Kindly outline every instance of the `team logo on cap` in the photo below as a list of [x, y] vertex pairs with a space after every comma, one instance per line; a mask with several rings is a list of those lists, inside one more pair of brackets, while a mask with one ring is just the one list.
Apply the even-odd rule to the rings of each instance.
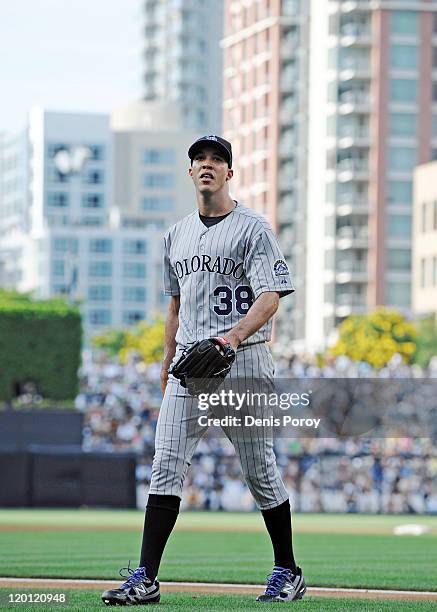
[[208, 135], [210, 136], [206, 136], [205, 139], [208, 140], [218, 141], [217, 137], [214, 135]]
[[289, 271], [286, 262], [283, 260], [276, 260], [274, 264], [273, 269], [276, 276], [278, 276], [287, 275]]

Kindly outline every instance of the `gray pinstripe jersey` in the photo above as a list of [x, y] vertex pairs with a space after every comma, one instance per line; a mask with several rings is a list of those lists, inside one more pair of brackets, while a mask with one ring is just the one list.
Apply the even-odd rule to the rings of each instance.
[[[294, 291], [288, 268], [280, 248], [267, 220], [261, 215], [238, 203], [233, 211], [219, 223], [208, 228], [200, 220], [198, 210], [192, 213], [170, 228], [164, 238], [164, 291], [166, 295], [180, 295], [179, 327], [176, 337], [177, 344], [184, 345], [213, 336], [223, 336], [244, 317], [255, 299], [263, 292], [277, 291], [281, 297]], [[249, 343], [270, 340], [272, 323], [271, 318], [263, 327], [250, 337]]]

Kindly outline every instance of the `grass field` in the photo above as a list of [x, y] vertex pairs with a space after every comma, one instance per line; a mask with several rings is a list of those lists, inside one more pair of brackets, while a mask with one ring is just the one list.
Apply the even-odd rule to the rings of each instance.
[[[308, 597], [287, 607], [300, 612], [383, 612], [397, 610], [408, 612], [430, 612], [436, 609], [435, 602], [365, 601], [353, 599], [321, 598]], [[159, 612], [170, 611], [183, 612], [187, 610], [216, 611], [244, 611], [277, 610], [277, 604], [256, 604], [250, 596], [227, 595], [193, 595], [170, 593], [165, 595], [159, 606]], [[95, 591], [65, 590], [67, 601], [66, 605], [58, 604], [51, 609], [59, 611], [78, 612], [101, 610], [110, 610], [114, 608], [108, 608], [101, 602], [99, 594]], [[16, 609], [22, 612], [33, 612], [37, 609], [43, 609], [37, 604], [18, 604], [13, 608], [1, 607], [7, 605], [10, 589], [0, 589], [0, 609]], [[21, 589], [20, 593], [30, 592], [34, 593], [40, 591], [34, 590]], [[45, 606], [44, 610], [50, 609]]]
[[[318, 586], [437, 591], [437, 517], [332, 515], [295, 515], [294, 520], [296, 557], [303, 568], [309, 585]], [[131, 559], [134, 567], [137, 563], [144, 513], [135, 511], [63, 510], [27, 510], [0, 510], [0, 576], [19, 577], [47, 577], [118, 579], [118, 570]], [[202, 513], [182, 513], [166, 550], [159, 577], [164, 581], [188, 581], [262, 584], [272, 565], [271, 547], [260, 514]], [[247, 596], [189, 595], [167, 593], [160, 609], [242, 610], [252, 609], [252, 598]], [[437, 608], [436, 602], [391, 602], [308, 598], [296, 604], [303, 610], [429, 610]], [[97, 595], [74, 591], [66, 609], [77, 610], [103, 609]], [[396, 536], [392, 534], [393, 527], [406, 523], [415, 523], [430, 527], [430, 532], [420, 536]], [[5, 602], [5, 596], [12, 589], [2, 589], [0, 593], [0, 602]], [[57, 605], [52, 608], [58, 610], [63, 606]], [[20, 603], [19, 610], [27, 609]], [[85, 598], [91, 598], [84, 607]]]

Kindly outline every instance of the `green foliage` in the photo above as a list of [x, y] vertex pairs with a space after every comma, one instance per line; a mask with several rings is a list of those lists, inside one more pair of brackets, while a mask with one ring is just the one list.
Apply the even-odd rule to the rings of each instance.
[[437, 355], [437, 324], [435, 315], [432, 315], [416, 321], [417, 330], [416, 347], [416, 352], [414, 356], [414, 362], [422, 367], [427, 367], [432, 357]]
[[92, 344], [98, 348], [103, 349], [109, 356], [113, 357], [118, 355], [125, 345], [126, 340], [127, 332], [126, 330], [118, 329], [110, 329], [104, 333], [97, 335], [92, 338]]
[[362, 361], [367, 362], [375, 368], [380, 368], [386, 365], [395, 353], [400, 354], [405, 363], [412, 363], [416, 350], [416, 343], [417, 331], [415, 325], [394, 309], [379, 308], [367, 315], [353, 315], [347, 318], [339, 327], [339, 339], [330, 352], [335, 356], [344, 355], [355, 361]]
[[77, 394], [77, 373], [80, 363], [81, 337], [82, 333], [80, 312], [77, 307], [71, 306], [62, 299], [56, 299], [40, 301], [34, 300], [29, 295], [3, 290], [0, 295], [0, 400], [12, 400], [20, 386], [27, 382], [33, 382], [43, 397], [58, 400], [71, 399]]
[[145, 321], [140, 322], [131, 329], [111, 329], [104, 333], [94, 337], [92, 341], [93, 345], [106, 351], [111, 356], [118, 356], [121, 362], [125, 363], [131, 353], [135, 353], [141, 356], [144, 363], [149, 364], [162, 360], [164, 347], [164, 331], [165, 323], [162, 318], [157, 318], [153, 322], [149, 323]]

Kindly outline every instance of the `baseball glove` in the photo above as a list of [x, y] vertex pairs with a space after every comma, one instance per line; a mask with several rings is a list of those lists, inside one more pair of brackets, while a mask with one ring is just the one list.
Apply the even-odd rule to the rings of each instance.
[[178, 360], [168, 372], [181, 381], [180, 384], [187, 389], [189, 394], [194, 397], [202, 393], [213, 393], [220, 385], [230, 370], [231, 366], [235, 359], [236, 353], [226, 338], [220, 337], [214, 337], [196, 342], [189, 348], [184, 351]]

